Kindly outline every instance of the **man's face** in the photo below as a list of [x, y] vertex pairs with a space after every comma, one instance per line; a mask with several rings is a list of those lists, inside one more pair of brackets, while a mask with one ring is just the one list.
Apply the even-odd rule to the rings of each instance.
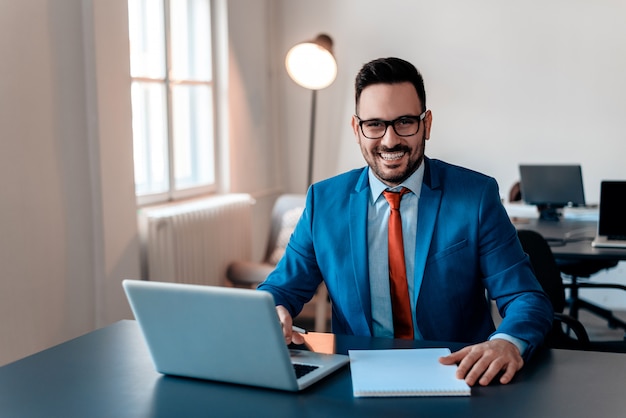
[[[424, 156], [425, 141], [429, 138], [432, 119], [431, 111], [427, 111], [424, 120], [420, 122], [419, 129], [416, 134], [409, 136], [398, 136], [390, 124], [383, 138], [373, 139], [366, 138], [361, 131], [358, 119], [353, 115], [352, 124], [357, 142], [367, 163], [377, 177], [384, 183], [390, 186], [396, 186], [406, 179], [420, 166]], [[413, 85], [408, 82], [395, 84], [376, 84], [366, 87], [361, 94], [358, 111], [358, 115], [361, 120], [375, 120], [391, 121], [403, 116], [419, 116], [422, 112], [422, 105]]]

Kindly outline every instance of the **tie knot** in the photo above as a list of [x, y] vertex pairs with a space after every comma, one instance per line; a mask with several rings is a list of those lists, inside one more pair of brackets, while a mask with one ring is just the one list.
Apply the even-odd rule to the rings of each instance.
[[399, 192], [395, 192], [388, 190], [383, 191], [383, 195], [388, 202], [392, 210], [393, 209], [398, 210], [400, 206], [400, 202], [403, 195], [411, 191], [403, 186]]

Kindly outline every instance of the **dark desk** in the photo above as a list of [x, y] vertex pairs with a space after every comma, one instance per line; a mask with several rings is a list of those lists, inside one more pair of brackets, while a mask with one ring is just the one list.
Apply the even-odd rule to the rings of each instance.
[[[0, 417], [184, 417], [207, 416], [252, 417], [365, 416], [482, 417], [622, 417], [626, 408], [624, 385], [626, 378], [626, 357], [622, 354], [555, 350], [540, 352], [516, 377], [512, 384], [473, 388], [471, 397], [414, 398], [352, 398], [350, 367], [345, 367], [327, 379], [298, 394], [204, 381], [162, 376], [154, 371], [138, 327], [134, 321], [122, 321], [0, 368]], [[401, 348], [442, 345], [433, 343], [357, 337], [335, 336], [334, 350], [345, 354], [349, 348]]]
[[553, 221], [545, 221], [537, 219], [514, 219], [513, 222], [517, 229], [531, 229], [536, 231], [550, 241], [552, 250], [557, 259], [568, 260], [583, 260], [587, 259], [600, 260], [626, 260], [626, 249], [620, 249], [596, 248], [592, 247], [591, 243], [595, 236], [597, 228], [597, 222], [593, 221], [584, 221], [565, 219], [557, 222]]

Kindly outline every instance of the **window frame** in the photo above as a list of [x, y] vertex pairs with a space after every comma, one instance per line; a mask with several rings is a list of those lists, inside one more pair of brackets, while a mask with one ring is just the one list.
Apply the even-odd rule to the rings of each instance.
[[[163, 0], [163, 38], [165, 74], [163, 78], [141, 76], [137, 77], [130, 74], [131, 81], [130, 88], [135, 82], [144, 83], [157, 83], [165, 89], [165, 105], [167, 152], [167, 169], [168, 187], [166, 191], [139, 195], [135, 184], [135, 191], [137, 206], [143, 206], [186, 199], [218, 192], [221, 179], [219, 120], [218, 110], [219, 96], [219, 77], [218, 72], [220, 55], [217, 50], [218, 25], [215, 0], [206, 0], [209, 12], [211, 60], [211, 76], [209, 81], [199, 81], [188, 78], [173, 79], [171, 32], [171, 0]], [[173, 91], [174, 87], [185, 85], [206, 85], [210, 92], [210, 102], [212, 122], [213, 174], [213, 183], [183, 188], [177, 188], [176, 183], [174, 144], [174, 118]], [[133, 131], [133, 141], [135, 141], [135, 135]]]

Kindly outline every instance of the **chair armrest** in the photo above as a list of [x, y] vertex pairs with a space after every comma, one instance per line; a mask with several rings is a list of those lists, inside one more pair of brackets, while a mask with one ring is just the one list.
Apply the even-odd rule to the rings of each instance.
[[237, 286], [248, 286], [257, 285], [264, 281], [269, 274], [274, 270], [275, 266], [267, 263], [244, 261], [234, 261], [228, 266], [226, 274], [227, 279]]
[[582, 323], [575, 318], [571, 316], [565, 314], [559, 313], [554, 313], [554, 319], [559, 322], [569, 327], [575, 334], [576, 338], [583, 348], [588, 348], [590, 345], [590, 341], [587, 333]]

